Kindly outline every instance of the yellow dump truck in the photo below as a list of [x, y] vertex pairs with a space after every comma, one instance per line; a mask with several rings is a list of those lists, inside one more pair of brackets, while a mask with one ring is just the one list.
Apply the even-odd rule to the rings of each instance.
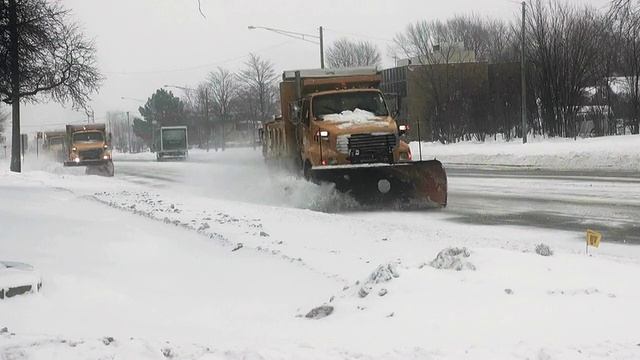
[[50, 156], [54, 159], [61, 162], [65, 161], [66, 157], [65, 139], [66, 133], [65, 131], [51, 131], [47, 132], [44, 132], [43, 141], [43, 150]]
[[381, 77], [375, 68], [345, 68], [341, 69], [319, 69], [284, 71], [280, 85], [281, 115], [266, 123], [261, 133], [263, 144], [262, 151], [267, 165], [288, 169], [312, 181], [333, 183], [339, 191], [347, 192], [363, 203], [385, 203], [389, 202], [414, 203], [447, 206], [447, 175], [442, 165], [438, 160], [413, 161], [410, 146], [402, 139], [407, 126], [397, 124], [390, 113], [385, 99], [379, 88]]
[[66, 125], [66, 138], [67, 157], [63, 166], [86, 166], [86, 174], [92, 174], [106, 176], [114, 176], [114, 168], [109, 145], [110, 141], [110, 136], [106, 132], [106, 128], [105, 124], [88, 124], [84, 125]]

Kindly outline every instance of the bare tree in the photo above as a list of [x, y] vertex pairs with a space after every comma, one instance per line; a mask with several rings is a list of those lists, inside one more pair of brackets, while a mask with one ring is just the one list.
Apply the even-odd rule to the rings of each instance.
[[592, 86], [600, 80], [601, 45], [603, 29], [602, 17], [594, 9], [587, 7], [578, 8], [554, 1], [548, 3], [538, 0], [530, 6], [530, 11], [527, 20], [527, 34], [528, 56], [534, 67], [536, 78], [536, 90], [541, 102], [542, 120], [547, 132], [553, 136], [576, 136], [576, 114], [583, 102], [583, 91], [588, 86]]
[[237, 97], [239, 86], [236, 76], [228, 70], [221, 67], [218, 67], [216, 71], [212, 71], [208, 76], [209, 85], [211, 96], [211, 106], [221, 123], [220, 140], [221, 149], [225, 151], [225, 137], [227, 122], [232, 111], [232, 106], [236, 97]]
[[91, 94], [97, 91], [103, 79], [97, 68], [94, 42], [85, 38], [79, 26], [71, 21], [70, 12], [57, 1], [35, 0], [0, 0], [0, 100], [12, 106], [13, 123], [11, 171], [21, 172], [21, 166], [19, 153], [20, 131], [19, 109], [21, 100], [38, 101], [41, 95], [62, 103], [70, 101], [75, 109], [85, 108]]
[[367, 41], [360, 41], [358, 42], [352, 41], [346, 38], [342, 38], [335, 41], [327, 48], [326, 55], [327, 64], [329, 68], [357, 67], [364, 66], [378, 66], [381, 62], [381, 55], [379, 49], [373, 42]]
[[614, 17], [618, 19], [623, 18], [631, 14], [640, 10], [640, 1], [634, 0], [610, 0], [610, 10], [609, 14]]
[[620, 50], [620, 58], [621, 72], [625, 76], [627, 84], [627, 92], [628, 112], [632, 134], [638, 134], [640, 129], [640, 33], [640, 11], [629, 15], [629, 16], [620, 28], [620, 39], [621, 43]]
[[245, 63], [245, 67], [238, 75], [241, 87], [239, 94], [242, 99], [241, 105], [251, 124], [252, 139], [255, 148], [256, 124], [266, 121], [275, 112], [275, 106], [278, 93], [276, 83], [277, 75], [275, 72], [273, 64], [268, 60], [264, 60], [254, 54], [250, 54], [249, 58]]
[[0, 144], [4, 143], [5, 139], [5, 137], [3, 136], [5, 128], [5, 123], [9, 117], [10, 114], [9, 111], [5, 111], [2, 105], [2, 103], [0, 103]]

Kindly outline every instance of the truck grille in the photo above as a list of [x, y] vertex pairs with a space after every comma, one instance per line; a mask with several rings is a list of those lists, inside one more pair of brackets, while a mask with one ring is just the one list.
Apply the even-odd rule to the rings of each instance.
[[354, 164], [378, 162], [393, 162], [393, 149], [397, 144], [397, 136], [393, 133], [388, 134], [357, 134], [343, 135], [338, 137], [336, 145], [336, 150], [341, 153], [348, 154], [350, 162]]
[[79, 152], [79, 156], [84, 160], [97, 160], [102, 158], [102, 149], [92, 149], [88, 150], [84, 150]]

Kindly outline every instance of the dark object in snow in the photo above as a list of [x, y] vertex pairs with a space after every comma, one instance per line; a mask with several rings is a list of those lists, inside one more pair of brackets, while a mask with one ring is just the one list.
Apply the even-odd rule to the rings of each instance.
[[393, 317], [394, 316], [394, 312], [393, 312], [388, 315], [386, 316], [389, 317]]
[[[373, 289], [372, 284], [376, 284], [390, 281], [395, 278], [399, 277], [399, 274], [396, 269], [395, 264], [391, 263], [386, 263], [388, 264], [379, 265], [374, 272], [371, 273], [367, 279], [365, 279], [362, 285], [358, 291], [358, 295], [363, 298], [367, 296], [371, 291]], [[355, 283], [357, 286], [360, 282], [359, 281]]]
[[111, 344], [111, 343], [115, 341], [116, 340], [112, 337], [104, 337], [102, 340], [102, 341], [106, 347], [107, 346]]
[[470, 254], [466, 247], [461, 248], [448, 248], [441, 251], [436, 257], [429, 265], [437, 269], [450, 269], [458, 271], [466, 269], [472, 270], [476, 270], [474, 265], [468, 261], [463, 258], [469, 258]]
[[243, 244], [242, 243], [238, 243], [235, 248], [231, 250], [234, 251], [236, 251], [242, 248], [243, 246]]
[[504, 290], [506, 294], [512, 295], [513, 293], [512, 289], [507, 288], [507, 289]]
[[8, 333], [8, 328], [6, 327], [4, 327], [0, 329], [0, 334]]
[[328, 305], [324, 305], [315, 308], [308, 312], [305, 316], [306, 318], [313, 319], [320, 319], [330, 315], [333, 311], [334, 310], [333, 306]]
[[162, 348], [162, 353], [165, 358], [173, 358], [174, 356], [170, 348], [164, 348], [163, 350]]
[[200, 231], [202, 231], [210, 228], [210, 225], [206, 222], [205, 222], [197, 229]]
[[540, 255], [543, 256], [550, 256], [554, 254], [553, 252], [548, 245], [544, 244], [540, 243], [542, 244], [536, 245], [535, 252]]
[[365, 284], [359, 289], [358, 294], [359, 296], [363, 298], [367, 296], [370, 292], [372, 289], [371, 285]]
[[388, 264], [379, 265], [375, 271], [369, 275], [368, 279], [365, 280], [365, 283], [370, 284], [375, 284], [384, 282], [388, 282], [394, 278], [398, 278], [399, 274], [396, 269], [395, 264], [391, 263], [386, 263]]
[[269, 237], [269, 234], [263, 231], [261, 231], [260, 234], [261, 237]]
[[378, 295], [382, 297], [383, 296], [385, 296], [388, 292], [388, 290], [384, 288], [383, 288], [379, 291]]
[[10, 286], [6, 286], [0, 283], [0, 299], [10, 298], [19, 295], [39, 292], [42, 286], [42, 280], [40, 275], [34, 270], [33, 266], [24, 263], [7, 261], [0, 261], [0, 275], [6, 274], [10, 276], [17, 276], [18, 280], [13, 281]]

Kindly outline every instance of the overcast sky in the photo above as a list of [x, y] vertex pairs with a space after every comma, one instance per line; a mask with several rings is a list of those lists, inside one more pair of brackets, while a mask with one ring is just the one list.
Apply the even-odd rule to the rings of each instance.
[[[105, 121], [107, 111], [123, 110], [138, 115], [139, 101], [120, 98], [125, 97], [144, 101], [163, 85], [194, 86], [219, 65], [234, 71], [242, 67], [247, 55], [252, 52], [272, 61], [277, 73], [296, 68], [317, 68], [320, 64], [319, 46], [261, 29], [247, 30], [249, 25], [268, 27], [313, 35], [317, 35], [319, 26], [325, 27], [325, 45], [341, 37], [374, 41], [382, 52], [385, 67], [389, 67], [394, 63], [387, 55], [386, 49], [392, 38], [408, 24], [417, 20], [445, 19], [455, 14], [476, 12], [484, 16], [512, 19], [520, 14], [520, 2], [509, 0], [333, 0], [311, 1], [289, 0], [201, 0], [202, 11], [206, 18], [199, 13], [197, 0], [61, 0], [62, 4], [73, 11], [74, 19], [83, 26], [87, 37], [96, 39], [99, 67], [106, 78], [99, 94], [94, 95], [91, 104], [97, 122]], [[86, 120], [85, 112], [75, 112], [53, 103], [22, 106], [22, 132], [27, 133], [59, 127], [64, 124]], [[565, 0], [579, 4], [590, 4], [602, 8], [610, 0]], [[182, 96], [183, 90], [171, 89], [178, 96]]]

